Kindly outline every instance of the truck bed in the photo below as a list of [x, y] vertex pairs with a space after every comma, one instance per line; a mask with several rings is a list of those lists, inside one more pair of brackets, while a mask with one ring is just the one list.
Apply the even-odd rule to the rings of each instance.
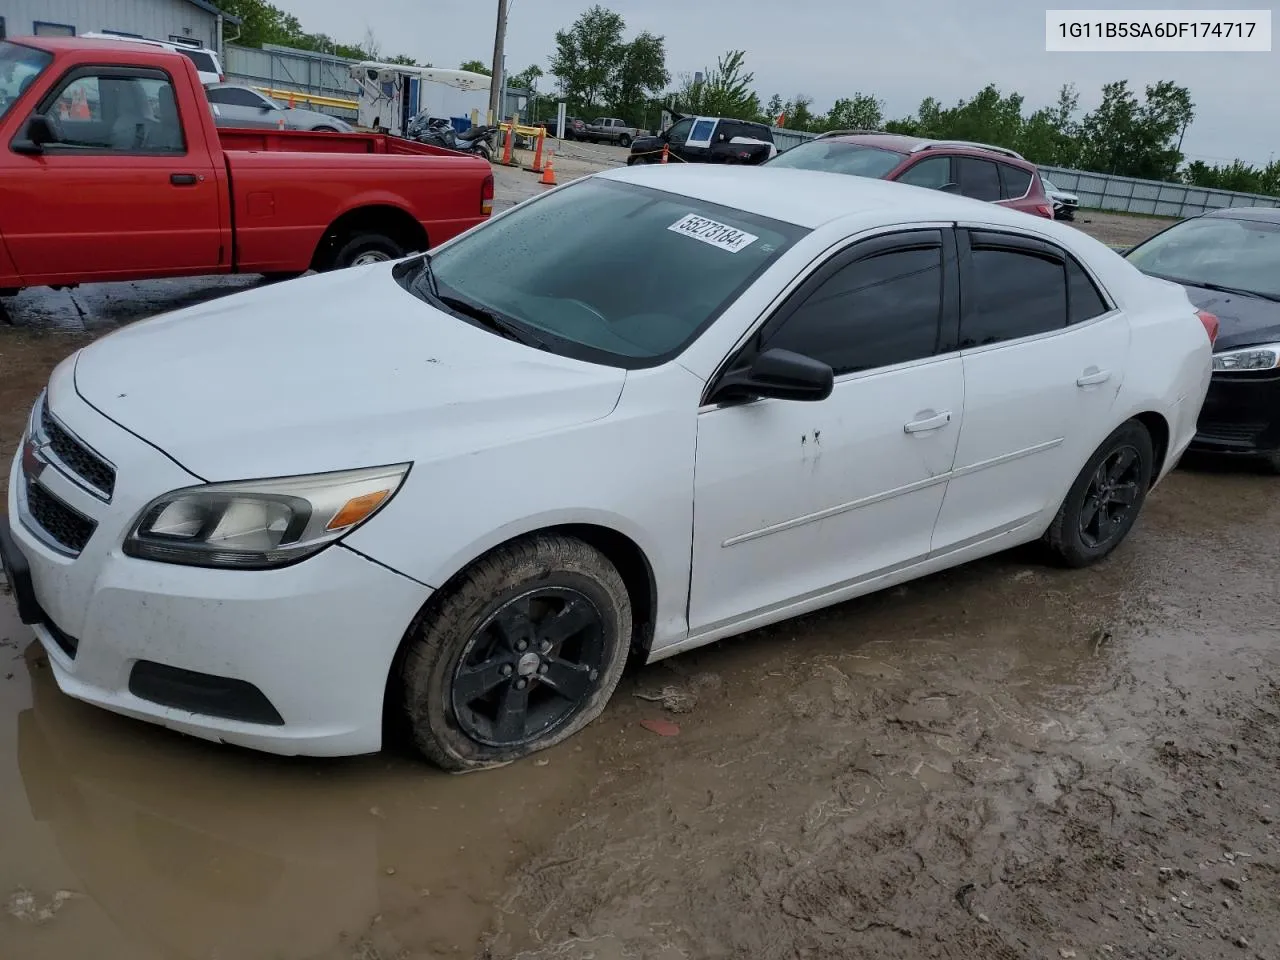
[[217, 128], [218, 137], [224, 151], [383, 154], [418, 156], [465, 156], [458, 152], [380, 133], [342, 133], [259, 129]]

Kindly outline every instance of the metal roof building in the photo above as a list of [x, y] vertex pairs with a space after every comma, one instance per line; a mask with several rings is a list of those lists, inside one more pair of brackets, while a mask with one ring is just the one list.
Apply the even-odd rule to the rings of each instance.
[[68, 36], [92, 32], [106, 32], [180, 42], [199, 41], [203, 46], [222, 52], [224, 43], [235, 39], [240, 22], [239, 18], [223, 12], [208, 0], [0, 0], [0, 38], [25, 35]]

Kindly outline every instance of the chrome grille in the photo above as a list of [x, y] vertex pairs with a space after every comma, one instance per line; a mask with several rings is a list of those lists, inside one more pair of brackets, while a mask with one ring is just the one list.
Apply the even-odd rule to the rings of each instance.
[[42, 400], [39, 415], [39, 425], [50, 451], [85, 485], [105, 499], [110, 500], [113, 493], [116, 476], [114, 468], [104, 459], [59, 424], [49, 412], [47, 397]]
[[35, 480], [27, 475], [25, 479], [26, 512], [33, 522], [37, 524], [45, 535], [67, 552], [77, 555], [84, 549], [96, 528], [96, 522], [84, 516], [47, 491]]

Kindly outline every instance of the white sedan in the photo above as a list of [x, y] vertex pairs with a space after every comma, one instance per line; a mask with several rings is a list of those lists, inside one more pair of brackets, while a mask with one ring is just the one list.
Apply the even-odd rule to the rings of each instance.
[[601, 714], [630, 654], [648, 662], [1034, 540], [1072, 567], [1102, 559], [1129, 533], [1151, 487], [1171, 469], [1192, 438], [1210, 373], [1214, 318], [1197, 313], [1180, 286], [1145, 276], [1099, 243], [1070, 228], [922, 188], [815, 172], [687, 165], [625, 169], [574, 182], [514, 208], [430, 254], [267, 287], [129, 326], [79, 351], [55, 369], [12, 470], [0, 546], [14, 591], [66, 694], [204, 738], [285, 754], [340, 755], [379, 750], [386, 718], [401, 721], [422, 753], [445, 768], [466, 769], [509, 761], [559, 742]]

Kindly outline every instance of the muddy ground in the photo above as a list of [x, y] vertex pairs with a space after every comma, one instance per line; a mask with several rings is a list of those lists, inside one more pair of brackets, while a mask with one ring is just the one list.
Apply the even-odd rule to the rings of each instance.
[[[510, 768], [457, 778], [439, 774], [398, 750], [346, 761], [283, 760], [205, 744], [82, 705], [62, 695], [8, 598], [0, 597], [0, 957], [10, 960], [275, 960], [738, 958], [1280, 958], [1280, 685], [1277, 480], [1247, 469], [1190, 462], [1156, 491], [1131, 539], [1101, 567], [1075, 573], [1044, 567], [1033, 549], [1005, 555], [629, 673], [604, 718], [564, 746]], [[0, 334], [0, 460], [8, 464], [24, 413], [58, 358], [117, 322], [226, 289], [190, 285], [158, 290], [87, 288], [59, 310], [55, 295]], [[679, 730], [666, 738], [640, 724], [664, 718]]]

